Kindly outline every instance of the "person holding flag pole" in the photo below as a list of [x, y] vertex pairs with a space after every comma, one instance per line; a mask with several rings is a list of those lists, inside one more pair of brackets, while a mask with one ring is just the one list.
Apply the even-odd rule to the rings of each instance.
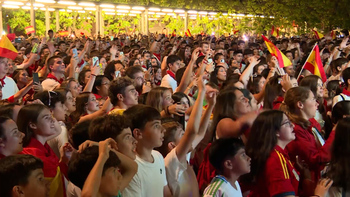
[[319, 49], [317, 42], [316, 42], [306, 61], [303, 66], [298, 75], [297, 80], [299, 80], [299, 78], [301, 75], [303, 69], [305, 69], [309, 71], [313, 74], [319, 76], [322, 80], [323, 83], [326, 82], [327, 78], [325, 73], [324, 70], [320, 56]]

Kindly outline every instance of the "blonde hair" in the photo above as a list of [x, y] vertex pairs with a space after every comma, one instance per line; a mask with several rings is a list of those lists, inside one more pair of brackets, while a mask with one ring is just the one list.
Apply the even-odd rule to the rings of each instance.
[[153, 88], [148, 94], [146, 100], [146, 105], [152, 106], [160, 112], [163, 110], [163, 96], [166, 91], [171, 91], [171, 89], [164, 87], [155, 87], [157, 88]]

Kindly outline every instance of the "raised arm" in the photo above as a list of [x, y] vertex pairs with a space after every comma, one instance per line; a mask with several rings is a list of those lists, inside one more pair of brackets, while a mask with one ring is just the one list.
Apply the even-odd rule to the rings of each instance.
[[96, 76], [100, 74], [100, 66], [96, 65], [92, 65], [91, 68], [91, 75], [83, 91], [84, 92], [92, 92], [93, 87], [96, 77]]
[[195, 103], [186, 128], [184, 136], [181, 139], [179, 143], [176, 148], [176, 153], [178, 158], [180, 162], [186, 161], [186, 154], [190, 151], [192, 147], [192, 143], [196, 136], [199, 130], [200, 126], [200, 118], [201, 120], [203, 102], [205, 94], [205, 86], [203, 80], [203, 76], [200, 76], [200, 79], [198, 83], [198, 89], [199, 87], [198, 95], [197, 99]]
[[249, 58], [249, 62], [250, 62], [249, 66], [244, 71], [240, 77], [240, 81], [243, 83], [246, 88], [250, 77], [252, 76], [254, 67], [261, 61], [259, 59], [259, 62], [255, 56], [253, 56]]

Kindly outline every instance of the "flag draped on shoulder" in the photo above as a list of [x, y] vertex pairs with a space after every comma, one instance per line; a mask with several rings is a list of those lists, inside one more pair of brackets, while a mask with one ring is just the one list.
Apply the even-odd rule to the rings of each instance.
[[9, 39], [6, 35], [4, 35], [1, 37], [0, 44], [0, 57], [3, 57], [8, 58], [14, 60], [17, 56], [18, 52]]
[[275, 26], [272, 26], [271, 33], [272, 36], [277, 37], [279, 36], [279, 29], [274, 27]]
[[324, 35], [315, 30], [311, 30], [313, 31], [315, 35], [318, 40], [322, 39], [324, 36]]
[[267, 38], [263, 35], [262, 36], [263, 38], [267, 47], [267, 48], [271, 54], [271, 55], [276, 57], [278, 61], [279, 65], [279, 67], [284, 68], [282, 67], [287, 67], [292, 65], [292, 63], [277, 47]]
[[313, 74], [319, 76], [322, 80], [324, 83], [327, 79], [323, 66], [320, 56], [319, 49], [318, 45], [316, 44], [310, 54], [306, 62], [305, 63], [303, 68], [309, 71]]

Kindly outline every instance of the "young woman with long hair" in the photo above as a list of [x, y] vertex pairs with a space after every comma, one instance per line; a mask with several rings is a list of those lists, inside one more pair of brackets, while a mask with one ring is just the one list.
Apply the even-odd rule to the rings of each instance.
[[66, 185], [64, 180], [67, 175], [67, 167], [73, 148], [68, 144], [64, 145], [61, 150], [62, 154], [60, 160], [56, 155], [47, 143], [47, 142], [60, 134], [61, 130], [60, 126], [57, 121], [52, 115], [52, 114], [47, 106], [40, 104], [32, 104], [24, 106], [19, 112], [17, 123], [19, 130], [24, 132], [25, 136], [23, 139], [23, 154], [29, 154], [39, 158], [43, 161], [44, 165], [43, 172], [44, 170], [44, 177], [50, 179], [50, 196], [64, 196]]
[[334, 137], [334, 130], [330, 135], [326, 142], [320, 133], [321, 129], [320, 124], [314, 119], [318, 105], [315, 97], [312, 91], [305, 87], [295, 87], [288, 90], [285, 96], [284, 103], [282, 103], [281, 108], [287, 114], [288, 118], [292, 121], [295, 126], [294, 131], [297, 138], [287, 145], [287, 150], [291, 160], [295, 161], [297, 156], [307, 164], [310, 168], [311, 174], [314, 181], [317, 182], [321, 171], [326, 163], [330, 161], [330, 147]]
[[180, 116], [184, 116], [185, 112], [185, 107], [180, 104], [174, 104], [174, 100], [172, 98], [172, 93], [171, 89], [163, 87], [156, 87], [151, 90], [148, 94], [146, 100], [146, 105], [152, 106], [160, 112], [162, 117], [165, 117], [175, 115]]
[[330, 196], [333, 197], [350, 196], [350, 118], [347, 117], [340, 120], [337, 125], [336, 129], [335, 136], [332, 146], [331, 153], [331, 160], [327, 170], [326, 176], [333, 180], [333, 186], [329, 192]]
[[[251, 184], [251, 188], [249, 196], [253, 197], [257, 196], [261, 197], [270, 196], [297, 196], [298, 194], [300, 178], [298, 173], [291, 162], [288, 154], [285, 149], [288, 144], [296, 138], [294, 131], [294, 125], [282, 111], [276, 110], [271, 110], [260, 113], [251, 127], [250, 136], [246, 145], [246, 153], [251, 159], [251, 172], [246, 177]], [[325, 192], [324, 190], [320, 191], [318, 187], [315, 192], [315, 196], [324, 196]]]

